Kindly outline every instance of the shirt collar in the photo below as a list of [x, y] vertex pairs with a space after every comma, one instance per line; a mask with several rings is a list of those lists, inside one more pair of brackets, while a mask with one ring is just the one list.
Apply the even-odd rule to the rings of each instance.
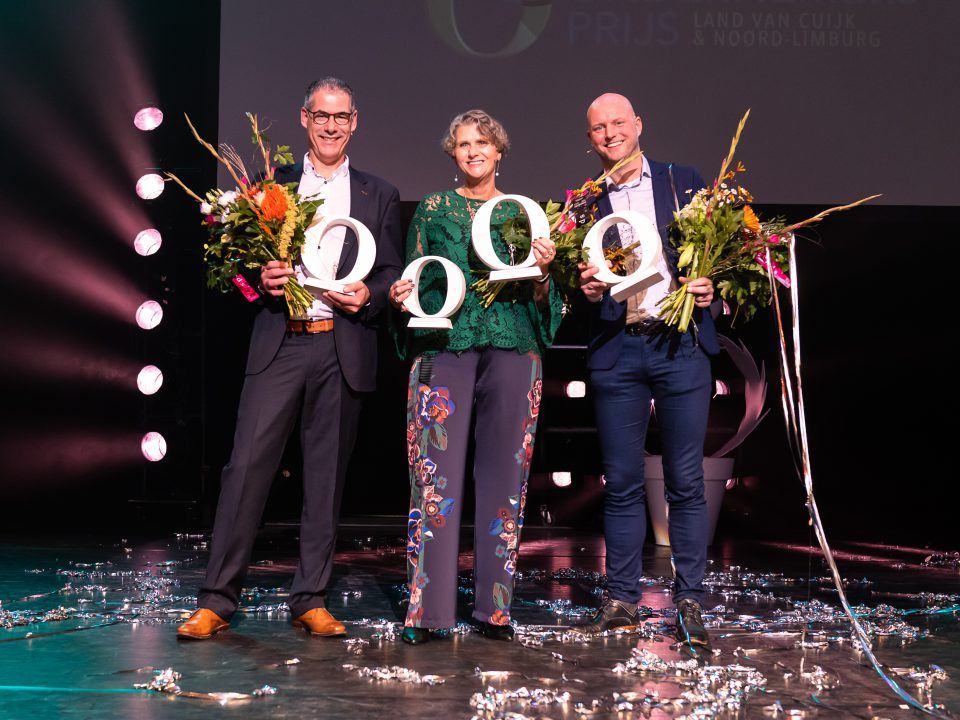
[[644, 178], [651, 178], [651, 171], [649, 163], [645, 155], [642, 158], [642, 166], [640, 176], [629, 182], [618, 186], [611, 177], [607, 177], [605, 181], [607, 186], [608, 192], [614, 192], [624, 190], [637, 189], [642, 183]]
[[304, 172], [328, 182], [330, 182], [340, 177], [349, 176], [349, 159], [346, 155], [343, 161], [334, 171], [329, 178], [325, 178], [317, 171], [310, 158], [309, 153], [306, 153], [304, 157], [304, 165], [303, 163]]

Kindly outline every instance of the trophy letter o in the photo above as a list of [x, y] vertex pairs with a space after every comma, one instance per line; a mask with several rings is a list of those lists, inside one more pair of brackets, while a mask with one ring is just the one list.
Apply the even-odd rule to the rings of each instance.
[[490, 226], [492, 213], [496, 206], [503, 202], [512, 201], [521, 206], [528, 218], [530, 225], [531, 239], [549, 237], [550, 231], [549, 223], [543, 210], [535, 201], [524, 196], [507, 194], [495, 197], [484, 203], [476, 212], [472, 225], [472, 241], [474, 249], [480, 259], [491, 271], [489, 278], [490, 282], [539, 278], [542, 274], [536, 263], [532, 248], [527, 258], [517, 265], [510, 265], [502, 261], [493, 247]]
[[[656, 227], [648, 217], [636, 211], [626, 210], [607, 215], [593, 225], [584, 239], [583, 246], [587, 252], [590, 263], [596, 266], [599, 270], [594, 277], [600, 281], [610, 284], [611, 297], [618, 302], [638, 293], [660, 281], [663, 277], [657, 269], [662, 257], [662, 242]], [[635, 271], [626, 276], [617, 275], [607, 267], [603, 249], [603, 236], [609, 228], [620, 222], [628, 224], [632, 227], [635, 241], [640, 242], [641, 264]]]
[[[449, 318], [458, 311], [465, 298], [466, 290], [465, 277], [459, 267], [449, 259], [437, 256], [424, 256], [414, 260], [404, 270], [400, 278], [413, 281], [414, 287], [403, 303], [412, 315], [407, 327], [418, 328], [451, 329], [452, 323]], [[425, 314], [419, 302], [419, 282], [424, 267], [431, 262], [439, 262], [446, 274], [447, 286], [445, 301], [439, 311], [432, 315]]]
[[[372, 234], [364, 224], [348, 216], [332, 215], [323, 218], [305, 231], [305, 241], [301, 254], [301, 260], [305, 269], [313, 276], [306, 279], [303, 285], [314, 288], [342, 292], [345, 286], [365, 279], [372, 269], [376, 259], [376, 245]], [[322, 277], [324, 271], [321, 259], [320, 243], [327, 230], [341, 225], [354, 231], [358, 244], [356, 259], [350, 273], [339, 279]]]

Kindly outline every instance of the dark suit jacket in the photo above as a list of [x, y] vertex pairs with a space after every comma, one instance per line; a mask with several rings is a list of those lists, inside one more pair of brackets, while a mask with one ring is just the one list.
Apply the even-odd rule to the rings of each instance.
[[[675, 278], [680, 274], [676, 266], [678, 255], [667, 234], [667, 228], [673, 220], [673, 213], [677, 206], [682, 208], [696, 191], [706, 186], [698, 171], [691, 167], [662, 163], [647, 159], [650, 166], [657, 224], [667, 262]], [[626, 312], [626, 302], [615, 302], [607, 292], [599, 303], [583, 303], [589, 314], [589, 333], [587, 367], [591, 369], [605, 370], [612, 367], [619, 357], [623, 343]], [[699, 343], [705, 352], [712, 355], [720, 351], [716, 331], [711, 314], [695, 308], [693, 319], [697, 327]], [[613, 213], [609, 197], [605, 192], [597, 201], [598, 218]], [[604, 239], [605, 244], [617, 238], [615, 227]]]
[[[381, 179], [350, 166], [350, 216], [364, 224], [371, 232], [378, 246], [374, 268], [365, 280], [371, 295], [369, 304], [353, 316], [334, 309], [334, 337], [341, 371], [350, 388], [360, 393], [375, 390], [377, 362], [377, 325], [388, 304], [387, 295], [389, 287], [400, 276], [402, 239], [398, 189]], [[247, 374], [256, 374], [264, 371], [276, 355], [286, 332], [285, 302], [267, 295], [253, 325], [246, 370]], [[347, 228], [338, 267], [338, 277], [344, 277], [353, 266], [357, 251], [357, 239], [353, 232]], [[279, 183], [299, 182], [303, 169], [302, 163], [277, 168], [276, 179]]]

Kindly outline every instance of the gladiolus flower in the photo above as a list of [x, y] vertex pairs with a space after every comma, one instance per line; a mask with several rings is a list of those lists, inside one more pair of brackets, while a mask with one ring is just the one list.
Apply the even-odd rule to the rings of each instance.
[[227, 191], [222, 194], [218, 200], [218, 203], [222, 206], [226, 206], [232, 203], [236, 200], [237, 194], [235, 191]]
[[576, 228], [576, 219], [570, 215], [566, 215], [558, 227], [558, 231], [562, 234], [565, 234], [570, 232]]

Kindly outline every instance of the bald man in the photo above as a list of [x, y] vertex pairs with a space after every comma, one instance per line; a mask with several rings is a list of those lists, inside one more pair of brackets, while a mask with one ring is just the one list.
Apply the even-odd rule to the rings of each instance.
[[[712, 385], [709, 357], [720, 349], [709, 308], [715, 291], [709, 277], [689, 281], [678, 273], [676, 252], [666, 234], [674, 212], [705, 184], [692, 167], [657, 162], [642, 156], [621, 167], [608, 181], [596, 207], [598, 217], [629, 209], [647, 216], [658, 228], [664, 250], [658, 269], [663, 279], [622, 303], [611, 299], [608, 285], [596, 278], [597, 267], [583, 263], [580, 280], [590, 321], [588, 361], [606, 481], [604, 519], [608, 583], [605, 604], [579, 629], [589, 633], [635, 626], [641, 619], [637, 604], [641, 597], [642, 547], [646, 532], [646, 505], [644, 475], [645, 440], [653, 398], [662, 437], [666, 494], [669, 505], [669, 530], [675, 570], [673, 596], [677, 606], [677, 639], [692, 648], [709, 648], [709, 639], [701, 614], [708, 531], [702, 468], [703, 450]], [[587, 112], [587, 136], [605, 171], [637, 152], [643, 123], [627, 97], [608, 92], [594, 100]], [[668, 330], [658, 318], [660, 300], [682, 283], [687, 283], [696, 305], [691, 330], [683, 335]], [[621, 224], [606, 233], [603, 245], [634, 243], [631, 228]], [[641, 259], [631, 254], [626, 269], [638, 268]]]

